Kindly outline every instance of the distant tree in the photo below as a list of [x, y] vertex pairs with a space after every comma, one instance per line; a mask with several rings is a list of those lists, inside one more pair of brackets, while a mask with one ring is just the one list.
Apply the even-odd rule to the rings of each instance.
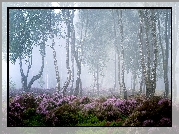
[[[120, 58], [119, 49], [117, 43], [117, 32], [116, 27], [117, 29], [116, 23], [116, 19], [114, 18], [117, 18], [115, 14], [115, 10], [113, 9], [112, 9], [112, 13], [114, 26], [113, 25], [114, 31], [114, 43], [115, 57], [114, 56], [115, 60], [114, 63], [115, 61], [115, 77], [114, 88], [115, 90], [117, 83], [116, 81], [117, 77], [116, 79], [117, 70], [117, 66], [116, 68], [117, 64], [117, 57], [118, 59], [118, 82], [121, 88], [120, 77]], [[121, 89], [120, 90], [121, 92]]]
[[[106, 65], [106, 61], [108, 60], [107, 56], [108, 56], [107, 50], [111, 40], [113, 34], [110, 32], [111, 28], [112, 19], [111, 12], [108, 10], [104, 10], [100, 9], [96, 10], [88, 10], [88, 17], [89, 19], [87, 25], [87, 29], [85, 41], [83, 40], [84, 43], [82, 49], [83, 57], [83, 61], [88, 65], [90, 73], [93, 74], [94, 80], [94, 85], [97, 89], [98, 94], [99, 96], [99, 77], [102, 76], [103, 76], [103, 69]], [[85, 12], [85, 9], [84, 11], [82, 10], [81, 12], [82, 16], [87, 16]]]
[[[170, 24], [171, 16], [171, 11], [170, 13], [169, 9], [164, 9], [166, 10], [163, 10], [159, 12], [159, 11], [157, 12], [158, 16], [158, 23], [159, 39], [159, 44], [161, 48], [162, 56], [163, 71], [164, 76], [165, 90], [165, 97], [168, 97], [169, 92], [169, 88], [168, 71], [168, 66], [169, 52], [170, 48], [169, 50], [169, 43], [171, 43], [170, 38], [171, 40], [170, 35], [171, 35], [170, 31], [171, 33], [170, 27], [171, 29], [171, 22]], [[163, 33], [161, 29], [161, 25], [162, 25], [160, 20], [163, 20], [165, 22], [164, 25], [164, 31]], [[166, 39], [165, 40], [165, 43], [162, 43], [162, 38]], [[166, 45], [163, 45], [164, 44]]]
[[[137, 33], [138, 28], [137, 24], [139, 19], [138, 16], [137, 11], [135, 10], [129, 9], [131, 10], [124, 10], [124, 11], [122, 15], [123, 17], [122, 21], [124, 25], [123, 26], [123, 43], [122, 43], [124, 47], [123, 48], [125, 52], [124, 55], [124, 69], [127, 73], [127, 75], [130, 71], [132, 75], [131, 83], [132, 93], [134, 95], [135, 90], [137, 83], [136, 84], [137, 76], [141, 75], [140, 74], [139, 67], [139, 52], [137, 44], [138, 40]], [[119, 61], [122, 61], [119, 59], [122, 59], [119, 52], [118, 63], [119, 72], [119, 74], [118, 78], [120, 82], [120, 75], [121, 75], [120, 71], [120, 67], [121, 63]], [[119, 29], [118, 31], [118, 39], [120, 42], [122, 38], [121, 36], [120, 29]], [[119, 51], [121, 49], [119, 46], [121, 45], [118, 45], [118, 47]], [[121, 86], [123, 85], [119, 83]], [[119, 22], [119, 19], [118, 22], [120, 24]], [[119, 27], [120, 28], [120, 25], [119, 26]], [[118, 11], [117, 12], [118, 14]]]

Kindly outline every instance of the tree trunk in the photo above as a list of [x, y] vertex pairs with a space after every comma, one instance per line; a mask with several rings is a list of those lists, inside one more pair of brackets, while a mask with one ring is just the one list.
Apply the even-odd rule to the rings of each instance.
[[136, 83], [136, 77], [137, 77], [135, 72], [133, 72], [133, 82], [132, 95], [134, 95]]
[[73, 89], [74, 77], [74, 65], [75, 51], [75, 32], [73, 24], [72, 26], [72, 31], [71, 44], [71, 55], [72, 69], [72, 78], [70, 91], [70, 95], [74, 94], [73, 93]]
[[[79, 94], [80, 88], [82, 90], [82, 87], [80, 86], [81, 80], [80, 76], [81, 74], [81, 60], [79, 58], [78, 49], [77, 47], [77, 51], [75, 53], [75, 58], [77, 65], [77, 78], [76, 83], [75, 94], [73, 95], [77, 96]], [[82, 85], [82, 84], [81, 83], [81, 85]], [[81, 92], [82, 92], [83, 91], [81, 91]]]
[[[115, 77], [114, 90], [116, 89], [116, 82], [117, 84], [116, 79], [116, 73], [117, 71], [116, 66], [117, 62], [116, 64], [117, 60], [116, 62], [117, 58], [116, 60], [116, 54], [118, 54], [119, 53], [117, 45], [117, 41], [116, 30], [115, 18], [113, 8], [112, 11], [113, 19], [114, 25], [114, 29], [115, 41], [114, 45], [115, 53], [115, 62], [114, 60], [115, 64], [115, 76], [114, 74]], [[120, 84], [119, 83], [119, 85], [120, 85]]]
[[146, 93], [146, 86], [144, 82], [143, 85], [143, 93]]
[[116, 88], [116, 82], [117, 84], [116, 79], [116, 61], [117, 63], [116, 58], [116, 52], [115, 54], [115, 62], [114, 60], [115, 64], [115, 73], [114, 77], [115, 75], [114, 79], [115, 77], [114, 84], [114, 92]]
[[[158, 47], [156, 33], [156, 18], [154, 14], [154, 10], [147, 10], [143, 13], [140, 9], [139, 11], [140, 23], [139, 34], [140, 46], [139, 44], [141, 60], [142, 72], [144, 77], [146, 88], [146, 95], [147, 97], [151, 97], [154, 95], [156, 87], [156, 71], [157, 65]], [[147, 59], [147, 66], [146, 68], [145, 61], [143, 51], [143, 44], [142, 39], [143, 33], [142, 28], [143, 23], [145, 27], [146, 41]], [[153, 50], [152, 52], [153, 52], [151, 56], [150, 51], [148, 36], [148, 33], [151, 28], [151, 32], [152, 42], [151, 46]], [[153, 55], [153, 66], [151, 63], [151, 59], [150, 59]], [[151, 72], [151, 76], [150, 74]]]
[[[165, 34], [166, 38], [165, 36], [166, 47], [165, 51], [166, 57], [164, 61], [164, 75], [165, 89], [165, 97], [168, 97], [169, 92], [169, 88], [168, 73], [168, 65], [169, 51], [169, 44], [170, 30], [169, 20], [171, 19], [169, 19], [170, 17], [168, 19], [169, 14], [168, 16], [168, 12], [166, 9], [166, 14], [165, 29]], [[168, 28], [167, 25], [167, 21], [168, 23]], [[168, 37], [167, 35], [168, 32]]]
[[[139, 48], [140, 52], [139, 50], [140, 54], [140, 58], [141, 56], [140, 61], [142, 69], [142, 76], [144, 79], [146, 87], [146, 96], [149, 97], [151, 91], [149, 90], [151, 90], [149, 86], [150, 86], [150, 82], [147, 76], [145, 63], [144, 58], [143, 49], [143, 45], [142, 40], [143, 42], [142, 38], [143, 40], [142, 36], [143, 38], [143, 29], [142, 28], [143, 22], [142, 18], [143, 18], [142, 12], [143, 11], [139, 10], [140, 25], [139, 26]], [[142, 82], [141, 83], [142, 85]]]
[[120, 57], [121, 57], [119, 53], [118, 55], [118, 80], [119, 86], [120, 90], [119, 88], [120, 92], [120, 97], [122, 93], [122, 87], [120, 75], [121, 75], [120, 70]]
[[40, 48], [41, 53], [42, 57], [42, 64], [41, 69], [39, 73], [39, 74], [36, 75], [32, 77], [32, 78], [29, 83], [30, 84], [27, 84], [27, 80], [30, 68], [31, 68], [32, 62], [32, 55], [31, 58], [31, 64], [28, 60], [29, 63], [27, 71], [27, 73], [25, 76], [22, 68], [22, 61], [21, 56], [19, 60], [20, 60], [20, 66], [21, 80], [22, 85], [23, 89], [25, 92], [29, 92], [31, 87], [34, 82], [35, 81], [40, 78], [43, 72], [44, 67], [44, 63], [45, 51], [45, 44], [43, 44]]
[[99, 73], [98, 62], [97, 65], [97, 73], [96, 71], [97, 75], [97, 87], [98, 97], [99, 95]]
[[117, 12], [118, 14], [119, 22], [120, 26], [121, 40], [121, 52], [122, 64], [121, 62], [122, 66], [122, 73], [121, 71], [122, 79], [122, 84], [124, 96], [124, 99], [127, 99], [127, 91], [125, 86], [124, 77], [124, 49], [123, 42], [124, 38], [123, 34], [123, 30], [122, 15], [122, 8], [120, 11], [120, 18], [119, 16], [119, 12]]
[[66, 95], [66, 91], [68, 87], [71, 80], [71, 71], [69, 65], [69, 40], [71, 31], [70, 22], [72, 20], [69, 20], [70, 15], [69, 8], [67, 11], [67, 17], [66, 15], [67, 19], [66, 17], [67, 32], [66, 47], [66, 61], [67, 75], [68, 75], [67, 80], [64, 84], [63, 89], [62, 87], [63, 95], [64, 97]]
[[60, 90], [60, 78], [58, 69], [58, 65], [56, 56], [56, 52], [54, 46], [55, 44], [54, 39], [54, 35], [51, 34], [52, 40], [52, 46], [51, 47], [53, 51], [54, 64], [55, 68], [56, 77], [57, 83], [55, 89], [56, 87], [56, 92], [58, 92], [59, 94]]
[[151, 94], [152, 90], [151, 83], [152, 85], [151, 80], [151, 62], [150, 55], [150, 51], [149, 38], [148, 40], [149, 34], [148, 36], [149, 28], [149, 24], [148, 26], [149, 23], [147, 19], [144, 19], [145, 29], [146, 39], [145, 37], [146, 43], [147, 57], [147, 65], [146, 70], [147, 68], [146, 73], [146, 82], [147, 80], [146, 86], [147, 90], [146, 88], [147, 96], [148, 97], [153, 94]]
[[[145, 91], [144, 91], [144, 76], [143, 76], [143, 72], [141, 77], [141, 82], [140, 82], [140, 90], [139, 93], [145, 93]], [[143, 88], [142, 88], [143, 87]], [[143, 90], [142, 90], [143, 89]]]
[[[166, 47], [165, 51], [164, 51], [161, 41], [161, 35], [159, 35], [159, 39], [162, 52], [163, 65], [164, 75], [165, 91], [165, 96], [163, 97], [168, 97], [169, 89], [168, 73], [168, 62], [169, 54], [168, 56], [169, 46], [169, 39], [168, 37], [170, 37], [170, 25], [168, 20], [171, 20], [169, 19], [168, 18], [168, 12], [166, 12], [165, 27], [165, 39]], [[159, 34], [160, 32], [160, 25], [159, 12], [158, 14], [158, 24]], [[168, 28], [167, 25], [167, 21], [168, 23]], [[168, 36], [167, 37], [167, 32], [168, 32]]]
[[153, 67], [152, 70], [152, 76], [151, 80], [152, 84], [152, 95], [153, 97], [155, 92], [156, 86], [156, 72], [157, 64], [158, 50], [157, 36], [156, 33], [156, 19], [154, 18], [156, 18], [154, 14], [154, 10], [151, 10], [152, 14], [152, 18], [151, 16], [152, 22], [152, 30], [151, 28], [152, 32], [151, 33], [153, 38], [152, 45], [153, 43], [154, 51], [153, 49], [154, 53]]

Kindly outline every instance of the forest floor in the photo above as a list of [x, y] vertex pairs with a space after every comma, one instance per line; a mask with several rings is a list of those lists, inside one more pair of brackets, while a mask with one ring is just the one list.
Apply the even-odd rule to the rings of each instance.
[[[147, 100], [144, 95], [137, 95], [130, 97], [126, 100], [114, 95], [96, 97], [98, 98], [88, 96], [78, 97], [71, 95], [64, 96], [64, 97], [60, 94], [54, 93], [49, 94], [47, 90], [44, 94], [45, 89], [41, 90], [33, 88], [33, 93], [25, 93], [19, 94], [16, 92], [11, 92], [11, 97], [9, 97], [8, 125], [9, 126], [134, 126], [141, 127], [145, 126], [156, 127], [161, 126], [168, 127], [172, 127], [172, 110], [171, 99], [160, 96], [155, 96]], [[38, 94], [35, 92], [38, 90]]]

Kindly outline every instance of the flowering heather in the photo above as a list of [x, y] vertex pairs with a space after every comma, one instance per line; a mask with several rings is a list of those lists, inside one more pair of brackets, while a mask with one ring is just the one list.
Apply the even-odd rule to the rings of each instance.
[[14, 103], [10, 103], [9, 108], [9, 118], [8, 119], [10, 123], [9, 126], [19, 126], [23, 125], [22, 122], [21, 115], [22, 117], [23, 112], [25, 109], [25, 107], [21, 106], [20, 103], [12, 102]]
[[[165, 100], [159, 97], [155, 97], [151, 99], [146, 101], [140, 105], [140, 106], [135, 109], [133, 113], [129, 115], [128, 119], [125, 121], [123, 125], [126, 126], [171, 126], [172, 111], [171, 110], [171, 101], [165, 99]], [[167, 122], [168, 120], [168, 124]]]
[[171, 126], [172, 123], [170, 118], [163, 117], [160, 121], [159, 121], [161, 126]]
[[88, 98], [90, 97], [84, 96], [80, 99], [79, 103], [80, 102], [82, 104], [86, 104], [91, 102], [92, 101]]
[[142, 126], [153, 126], [153, 122], [155, 121], [148, 119], [150, 120], [146, 120], [144, 121]]
[[122, 114], [127, 115], [131, 114], [136, 107], [137, 107], [137, 103], [136, 100], [133, 99], [129, 100], [125, 100], [117, 99], [115, 103], [114, 104], [119, 110]]
[[83, 108], [82, 109], [82, 113], [84, 113], [86, 115], [90, 114], [94, 114], [96, 110], [95, 109], [98, 105], [98, 103], [94, 102], [86, 104], [85, 104]]
[[[39, 113], [46, 115], [47, 114], [52, 110], [55, 110], [56, 108], [65, 104], [67, 104], [77, 98], [74, 96], [70, 96], [62, 97], [62, 95], [57, 93], [51, 95], [47, 94], [43, 94], [41, 98], [40, 96], [41, 100], [37, 108], [36, 112]], [[37, 98], [39, 98], [38, 96]]]
[[170, 107], [171, 105], [171, 100], [170, 100], [166, 98], [162, 98], [158, 103], [160, 105], [164, 103], [168, 103]]
[[[171, 126], [171, 101], [168, 99], [164, 99], [159, 97], [155, 97], [151, 99], [145, 99], [140, 96], [126, 100], [121, 99], [112, 97], [113, 98], [107, 98], [103, 97], [99, 98], [91, 98], [87, 96], [80, 97], [72, 96], [74, 95], [68, 96], [62, 96], [62, 94], [55, 93], [51, 94], [42, 94], [37, 96], [31, 93], [24, 94], [15, 96], [10, 98], [8, 119], [10, 123], [9, 126], [70, 126], [91, 126], [95, 122], [96, 125], [103, 126], [108, 122], [110, 122], [110, 125], [119, 126], [123, 125], [124, 126]], [[178, 104], [173, 111], [178, 113]]]

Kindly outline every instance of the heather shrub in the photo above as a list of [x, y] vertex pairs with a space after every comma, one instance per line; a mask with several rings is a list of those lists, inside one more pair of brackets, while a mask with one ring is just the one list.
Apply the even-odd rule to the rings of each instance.
[[80, 117], [79, 116], [78, 124], [75, 126], [103, 126], [105, 122], [106, 121], [100, 122], [99, 121], [99, 120], [96, 116], [91, 114], [87, 116], [83, 115], [79, 113]]
[[22, 118], [24, 119], [23, 122], [24, 122], [24, 126], [45, 126], [44, 121], [45, 123], [44, 119], [44, 116], [35, 112], [37, 111], [33, 108], [28, 108], [23, 114]]
[[35, 102], [35, 99], [32, 94], [25, 94], [21, 96], [18, 96], [11, 98], [9, 105], [9, 114], [8, 112], [9, 118], [8, 116], [9, 120], [9, 125], [12, 126], [20, 126], [24, 125], [23, 120], [22, 122], [23, 111], [24, 113], [25, 109], [32, 108], [36, 108], [37, 106]]
[[30, 93], [26, 93], [24, 94], [20, 95], [22, 96], [17, 96], [10, 98], [10, 104], [17, 103], [18, 103], [26, 109], [31, 108], [36, 108], [37, 107], [36, 100], [37, 99], [33, 96], [34, 95]]
[[56, 118], [57, 119], [55, 123], [55, 126], [73, 126], [77, 124], [78, 122], [78, 114], [79, 110], [78, 107], [76, 107], [72, 105], [68, 104], [65, 104], [59, 107], [54, 111], [54, 115]]
[[44, 94], [40, 99], [42, 100], [39, 100], [39, 98], [37, 99], [38, 103], [38, 106], [36, 110], [37, 113], [46, 115], [47, 114], [48, 114], [50, 110], [52, 110], [56, 107], [57, 107], [58, 104], [57, 104], [55, 100], [48, 95], [46, 95]]
[[85, 104], [81, 110], [84, 115], [96, 114], [96, 110], [97, 111], [100, 104], [95, 102], [93, 102], [91, 103]]
[[120, 117], [121, 113], [118, 109], [118, 108], [113, 105], [114, 101], [113, 103], [114, 100], [111, 100], [111, 102], [108, 100], [102, 104], [102, 111], [98, 111], [98, 117], [102, 120], [112, 121], [115, 120]]
[[90, 98], [86, 96], [84, 96], [80, 99], [80, 103], [83, 104], [87, 104], [91, 102]]
[[79, 107], [81, 103], [79, 98], [77, 98], [73, 100], [68, 103], [71, 104], [77, 107]]
[[[61, 124], [57, 123], [58, 122], [58, 118], [60, 119], [61, 119], [61, 118], [58, 114], [59, 113], [60, 109], [58, 108], [62, 108], [62, 111], [65, 112], [63, 116], [66, 116], [62, 118], [65, 119], [65, 117], [70, 118], [67, 116], [69, 111], [67, 110], [70, 110], [68, 106], [70, 106], [72, 103], [70, 102], [72, 102], [77, 98], [74, 96], [68, 96], [62, 97], [62, 95], [57, 93], [55, 93], [51, 95], [47, 94], [45, 94], [39, 98], [39, 96], [37, 100], [39, 99], [38, 103], [39, 105], [37, 108], [37, 113], [47, 116], [45, 118], [46, 125], [47, 124], [51, 126], [55, 126], [56, 124], [56, 122], [58, 126], [59, 125]], [[64, 106], [67, 106], [66, 110], [64, 107]], [[57, 118], [57, 114], [59, 116]]]
[[51, 95], [49, 94], [44, 94], [40, 96], [37, 96], [36, 98], [36, 102], [38, 105], [37, 109], [37, 113], [46, 114], [58, 107], [63, 105], [66, 104], [71, 103], [69, 102], [75, 99], [75, 97], [74, 96], [70, 96], [62, 97], [62, 95], [57, 93]]
[[[128, 100], [124, 100], [116, 98], [108, 98], [102, 97], [94, 99], [84, 96], [80, 98], [75, 96], [62, 96], [62, 94], [55, 93], [51, 94], [44, 94], [36, 96], [32, 93], [26, 93], [21, 96], [11, 97], [9, 105], [9, 118], [10, 126], [171, 126], [171, 100], [164, 98], [156, 96], [150, 99], [146, 99], [145, 97], [139, 95], [129, 99]], [[179, 107], [175, 107], [174, 111], [177, 115]], [[177, 119], [174, 119], [175, 122], [178, 122]]]
[[19, 103], [13, 102], [9, 104], [9, 114], [8, 112], [9, 118], [8, 116], [9, 124], [7, 125], [12, 126], [21, 126], [25, 125], [21, 122], [23, 122], [21, 116], [22, 118], [23, 111], [26, 109]]
[[101, 103], [105, 102], [106, 100], [106, 98], [102, 96], [97, 99], [95, 99], [96, 102]]
[[114, 104], [123, 115], [128, 116], [130, 115], [137, 106], [138, 105], [140, 104], [138, 103], [137, 102], [137, 101], [133, 99], [127, 100], [125, 100], [117, 99], [115, 103]]
[[[164, 99], [160, 97], [156, 96], [146, 101], [140, 106], [134, 110], [134, 111], [123, 124], [123, 126], [171, 126], [172, 111], [171, 106], [171, 101], [168, 99]], [[169, 123], [166, 123], [167, 122]]]

